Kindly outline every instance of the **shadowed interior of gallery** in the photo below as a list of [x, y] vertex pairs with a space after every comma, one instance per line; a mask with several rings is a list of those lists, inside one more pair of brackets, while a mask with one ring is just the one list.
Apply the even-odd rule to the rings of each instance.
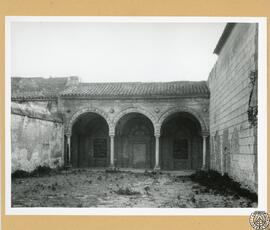
[[105, 167], [109, 165], [109, 158], [110, 150], [109, 152], [110, 145], [109, 132], [108, 125], [105, 119], [101, 116], [97, 114], [93, 113], [84, 113], [78, 118], [74, 124], [72, 129], [71, 148], [71, 162], [73, 167]]
[[116, 126], [116, 161], [115, 163], [117, 167], [124, 167], [152, 169], [155, 163], [155, 145], [154, 128], [152, 123], [146, 116], [139, 113], [130, 113], [123, 116], [118, 122]]
[[200, 133], [201, 129], [200, 124], [196, 118], [192, 115], [188, 113], [183, 112], [179, 113], [174, 113], [164, 120], [161, 129], [160, 145], [161, 151], [161, 169], [166, 170], [181, 170], [200, 169], [202, 162], [202, 138]]
[[[175, 113], [167, 117], [162, 123], [159, 149], [160, 151], [160, 167], [164, 170], [193, 170], [200, 169], [202, 162], [202, 147], [201, 126], [197, 119], [192, 115], [185, 112]], [[154, 126], [151, 120], [144, 115], [139, 113], [129, 113], [122, 116], [118, 121], [115, 128], [114, 149], [114, 165], [119, 168], [153, 169], [155, 165], [155, 145]], [[76, 120], [72, 127], [71, 150], [71, 157], [72, 167], [106, 167], [110, 165], [110, 144], [109, 127], [105, 119], [100, 115], [93, 113], [84, 113]]]

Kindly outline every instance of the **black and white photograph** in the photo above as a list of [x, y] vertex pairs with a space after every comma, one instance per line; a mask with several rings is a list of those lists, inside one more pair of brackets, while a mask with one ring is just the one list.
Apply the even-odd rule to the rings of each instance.
[[169, 213], [196, 213], [211, 209], [214, 213], [235, 213], [266, 208], [264, 201], [266, 197], [266, 106], [266, 73], [265, 20], [261, 18], [246, 19], [241, 18], [125, 17], [10, 17], [6, 28], [8, 53], [6, 57], [8, 61], [6, 80], [8, 107], [6, 111], [11, 111], [6, 120], [7, 148], [6, 167], [8, 208], [18, 213], [36, 208], [53, 208], [83, 210], [90, 213], [121, 210], [123, 214], [137, 210]]

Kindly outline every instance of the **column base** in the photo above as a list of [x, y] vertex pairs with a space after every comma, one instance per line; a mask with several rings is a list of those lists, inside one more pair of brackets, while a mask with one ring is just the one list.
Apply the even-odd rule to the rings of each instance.
[[114, 165], [110, 165], [109, 167], [105, 169], [105, 172], [113, 173], [117, 172], [121, 172], [119, 171], [121, 170]]
[[207, 171], [207, 168], [204, 164], [201, 169], [201, 171]]
[[72, 168], [72, 165], [70, 164], [68, 164], [63, 167], [67, 170], [68, 170]]
[[160, 166], [155, 166], [153, 170], [155, 172], [159, 172], [161, 170]]
[[110, 170], [116, 170], [116, 169], [115, 165], [111, 165], [107, 168]]

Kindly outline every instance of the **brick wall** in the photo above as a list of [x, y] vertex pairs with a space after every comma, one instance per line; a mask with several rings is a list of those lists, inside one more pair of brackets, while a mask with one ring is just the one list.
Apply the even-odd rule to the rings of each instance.
[[210, 115], [210, 146], [211, 150], [210, 157], [210, 167], [222, 173], [226, 173], [246, 187], [253, 191], [257, 191], [257, 127], [251, 124], [248, 119], [249, 102], [252, 86], [250, 83], [250, 76], [252, 71], [256, 70], [257, 66], [257, 24], [240, 23], [235, 25], [228, 38], [221, 50], [218, 59], [209, 76], [208, 83], [211, 92], [209, 113]]

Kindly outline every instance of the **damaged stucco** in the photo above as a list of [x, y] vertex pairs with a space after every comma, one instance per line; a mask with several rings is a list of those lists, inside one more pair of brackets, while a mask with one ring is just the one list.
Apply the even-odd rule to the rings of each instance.
[[52, 114], [49, 110], [44, 107], [44, 102], [41, 106], [36, 103], [23, 103], [25, 104], [12, 103], [11, 126], [11, 130], [12, 172], [19, 170], [23, 170], [28, 172], [32, 171], [39, 166], [47, 166], [54, 168], [63, 164], [63, 125], [60, 118]]

